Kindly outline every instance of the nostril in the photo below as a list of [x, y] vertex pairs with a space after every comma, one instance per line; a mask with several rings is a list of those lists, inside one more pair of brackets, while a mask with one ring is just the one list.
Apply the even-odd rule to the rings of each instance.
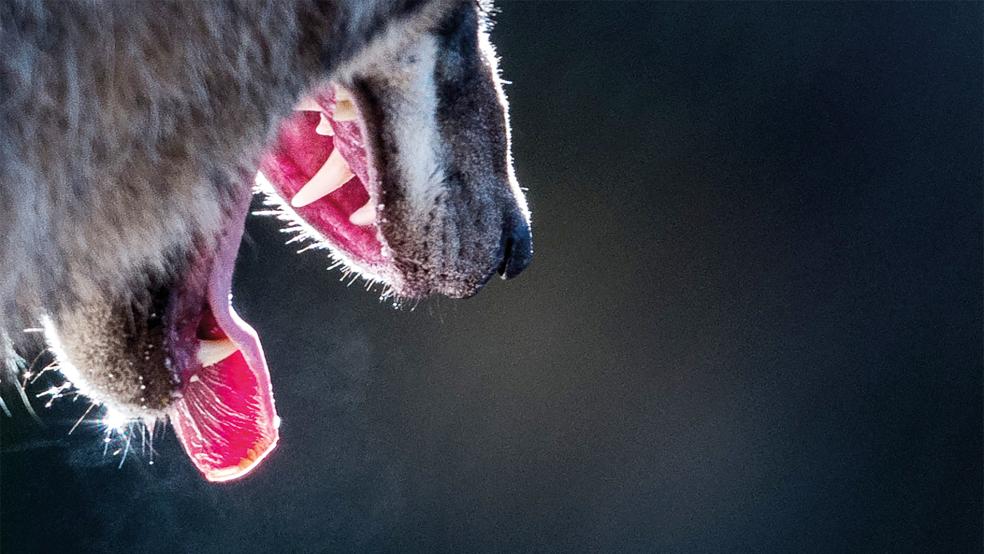
[[512, 225], [505, 230], [503, 237], [503, 258], [498, 270], [499, 274], [505, 279], [510, 279], [519, 275], [530, 263], [532, 256], [532, 240], [529, 225], [524, 222], [517, 225]]
[[509, 265], [512, 249], [513, 240], [510, 235], [504, 234], [502, 240], [500, 251], [502, 252], [502, 258], [496, 271], [499, 274], [505, 277]]

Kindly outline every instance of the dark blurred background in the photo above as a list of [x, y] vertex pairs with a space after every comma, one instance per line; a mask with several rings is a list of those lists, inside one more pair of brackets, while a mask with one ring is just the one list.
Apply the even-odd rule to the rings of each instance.
[[397, 311], [356, 287], [344, 287], [319, 253], [294, 254], [271, 219], [251, 218], [236, 277], [237, 306], [264, 338], [283, 422], [281, 446], [254, 476], [229, 485], [206, 484], [187, 460], [170, 430], [156, 441], [157, 456], [104, 457], [100, 431], [86, 424], [66, 435], [86, 404], [63, 399], [44, 409], [41, 382], [28, 389], [46, 427], [38, 426], [7, 390], [13, 417], [2, 419], [2, 551], [6, 553], [55, 551], [198, 552], [686, 552], [783, 551], [981, 552], [982, 536], [982, 13], [981, 3], [763, 4], [504, 2], [494, 31], [512, 103], [517, 170], [534, 208], [536, 257], [527, 274], [466, 301], [432, 300], [411, 311]]

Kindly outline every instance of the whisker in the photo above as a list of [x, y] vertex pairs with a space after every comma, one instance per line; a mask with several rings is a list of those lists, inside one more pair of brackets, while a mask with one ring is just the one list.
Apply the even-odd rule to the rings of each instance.
[[29, 414], [37, 423], [43, 427], [45, 426], [41, 419], [38, 416], [31, 405], [26, 391], [19, 381], [14, 380], [14, 385], [18, 392], [24, 406], [26, 410]]
[[92, 410], [97, 404], [93, 402], [90, 402], [90, 405], [82, 415], [71, 428], [68, 432], [70, 436]]

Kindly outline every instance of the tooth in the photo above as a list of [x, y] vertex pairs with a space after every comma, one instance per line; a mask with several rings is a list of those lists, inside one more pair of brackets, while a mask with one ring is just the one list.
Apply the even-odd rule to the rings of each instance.
[[320, 115], [320, 121], [315, 131], [317, 134], [325, 136], [334, 136], [334, 131], [327, 116], [322, 112]]
[[198, 360], [203, 367], [211, 366], [227, 358], [233, 354], [238, 350], [232, 341], [228, 339], [220, 340], [200, 340], [197, 355]]
[[351, 92], [342, 86], [336, 85], [335, 88], [335, 100], [338, 102], [347, 101], [351, 101], [352, 97]]
[[335, 107], [331, 117], [335, 121], [351, 121], [355, 120], [357, 116], [357, 112], [351, 92], [343, 87], [336, 85], [334, 98], [335, 102]]
[[336, 100], [335, 107], [332, 117], [332, 120], [342, 122], [355, 120], [357, 116], [357, 112], [354, 103], [350, 100]]
[[301, 99], [294, 107], [294, 111], [313, 111], [318, 112], [322, 111], [321, 106], [315, 101], [313, 97], [308, 96]]
[[295, 195], [291, 200], [291, 206], [296, 207], [303, 207], [327, 195], [341, 187], [352, 178], [353, 174], [346, 161], [336, 148], [318, 171]]
[[372, 224], [375, 220], [376, 211], [371, 198], [367, 203], [351, 214], [350, 221], [352, 224], [362, 226]]

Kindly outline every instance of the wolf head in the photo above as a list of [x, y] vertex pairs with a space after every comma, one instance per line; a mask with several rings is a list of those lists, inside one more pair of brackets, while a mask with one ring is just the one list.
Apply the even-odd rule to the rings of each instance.
[[[14, 48], [0, 71], [0, 89], [16, 99], [24, 86], [17, 74], [54, 91], [51, 113], [23, 99], [21, 112], [0, 107], [0, 121], [14, 125], [13, 138], [0, 143], [0, 193], [4, 208], [17, 209], [25, 200], [43, 203], [46, 218], [11, 221], [4, 251], [38, 273], [18, 269], [10, 291], [39, 296], [48, 338], [68, 378], [94, 401], [133, 419], [169, 416], [188, 455], [210, 481], [237, 478], [254, 468], [276, 445], [278, 420], [259, 337], [230, 307], [231, 275], [254, 180], [276, 213], [313, 246], [326, 248], [345, 268], [382, 285], [384, 297], [421, 298], [435, 293], [464, 298], [477, 292], [495, 273], [512, 278], [525, 268], [532, 255], [528, 206], [513, 174], [506, 104], [480, 4], [450, 0], [401, 2], [310, 2], [201, 8], [182, 3], [142, 8], [137, 21], [120, 22], [98, 6], [0, 12], [0, 18], [43, 25], [50, 50], [77, 56], [76, 71], [102, 72], [98, 77], [35, 77], [22, 38], [3, 31], [0, 44]], [[79, 52], [81, 28], [118, 28], [111, 46], [94, 39], [89, 49], [112, 59]], [[163, 49], [152, 41], [169, 32], [180, 40]], [[43, 149], [35, 145], [40, 135], [52, 138]], [[27, 192], [23, 177], [41, 188]], [[120, 84], [150, 89], [118, 91]], [[56, 122], [36, 122], [48, 112]]]

